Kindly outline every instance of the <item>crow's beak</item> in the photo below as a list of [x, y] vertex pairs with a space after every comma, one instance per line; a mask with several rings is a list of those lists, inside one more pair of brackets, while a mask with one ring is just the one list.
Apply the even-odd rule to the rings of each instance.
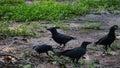
[[93, 43], [91, 42], [87, 43], [89, 44]]
[[118, 25], [114, 25], [114, 27], [116, 30], [120, 29], [120, 27]]
[[51, 30], [49, 28], [46, 30]]
[[30, 46], [31, 49], [35, 49], [36, 46]]

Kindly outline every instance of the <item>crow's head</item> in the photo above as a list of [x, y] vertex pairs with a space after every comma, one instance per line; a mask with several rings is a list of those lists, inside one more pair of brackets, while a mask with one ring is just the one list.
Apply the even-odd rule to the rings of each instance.
[[57, 29], [61, 28], [59, 27], [51, 27], [46, 30], [50, 31], [52, 34], [56, 34], [57, 32], [56, 28]]
[[34, 45], [33, 44], [32, 49], [34, 49], [38, 46]]
[[53, 51], [53, 47], [50, 45], [44, 44], [40, 45], [43, 46], [41, 47], [49, 51]]
[[49, 50], [47, 51], [51, 51], [56, 54], [56, 52], [55, 52], [53, 47], [51, 46], [49, 46]]
[[50, 51], [53, 51], [53, 47], [49, 45], [50, 46], [48, 46]]
[[118, 29], [118, 25], [114, 25], [109, 29], [112, 30], [117, 30]]
[[60, 28], [61, 27], [59, 27], [51, 27], [46, 30], [52, 31]]
[[86, 48], [88, 44], [91, 44], [93, 42], [83, 41], [81, 45], [81, 47]]

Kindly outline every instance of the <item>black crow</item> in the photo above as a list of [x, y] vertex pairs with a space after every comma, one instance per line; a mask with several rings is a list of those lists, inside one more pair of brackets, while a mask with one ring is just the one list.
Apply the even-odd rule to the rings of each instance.
[[81, 45], [80, 47], [77, 47], [73, 49], [66, 50], [62, 52], [58, 52], [54, 53], [58, 56], [62, 56], [60, 55], [65, 56], [66, 56], [72, 59], [73, 63], [78, 63], [78, 61], [80, 58], [81, 57], [86, 53], [86, 49], [87, 45], [91, 43], [91, 42], [84, 41]]
[[100, 39], [96, 42], [95, 41], [95, 45], [104, 45], [104, 49], [107, 51], [109, 45], [110, 49], [112, 47], [110, 47], [112, 43], [113, 43], [116, 38], [115, 34], [115, 30], [119, 28], [117, 27], [119, 26], [115, 25], [111, 27], [108, 34]]
[[39, 53], [47, 53], [45, 54], [49, 55], [48, 52], [49, 51], [53, 51], [54, 53], [52, 46], [45, 44], [37, 44], [39, 45], [35, 45], [32, 47], [37, 53], [41, 54]]
[[61, 45], [63, 44], [63, 47], [65, 47], [65, 44], [71, 40], [76, 39], [75, 37], [68, 36], [57, 32], [57, 29], [61, 27], [53, 27], [46, 29], [48, 30], [52, 33], [52, 37], [55, 42]]

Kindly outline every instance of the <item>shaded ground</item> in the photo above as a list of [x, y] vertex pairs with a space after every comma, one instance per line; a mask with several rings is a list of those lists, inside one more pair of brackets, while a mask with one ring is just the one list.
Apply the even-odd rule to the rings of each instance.
[[[69, 35], [77, 37], [77, 40], [73, 40], [67, 43], [65, 50], [68, 49], [80, 46], [80, 44], [84, 41], [89, 41], [94, 42], [101, 37], [105, 35], [104, 34], [108, 33], [108, 28], [109, 30], [110, 26], [115, 25], [115, 24], [120, 26], [120, 15], [105, 14], [99, 15], [89, 14], [83, 17], [79, 17], [75, 18], [72, 20], [64, 20], [64, 23], [68, 24], [71, 28], [70, 30], [61, 30], [63, 29], [57, 30], [60, 32]], [[7, 53], [12, 54], [20, 58], [25, 58], [27, 60], [26, 63], [20, 63], [25, 65], [30, 64], [34, 65], [33, 66], [33, 68], [65, 68], [60, 66], [56, 64], [50, 64], [49, 60], [51, 59], [45, 54], [34, 56], [34, 54], [36, 55], [36, 52], [33, 52], [35, 51], [31, 49], [31, 46], [34, 44], [42, 44], [44, 43], [52, 45], [54, 48], [59, 45], [58, 44], [54, 42], [51, 38], [51, 33], [48, 31], [43, 27], [44, 33], [42, 33], [42, 36], [38, 38], [27, 38], [27, 42], [23, 40], [23, 37], [14, 37], [5, 39], [0, 41], [0, 53]], [[120, 68], [120, 53], [120, 49], [116, 49], [113, 51], [112, 52], [116, 54], [112, 55], [107, 55], [103, 56], [101, 55], [102, 51], [102, 50], [101, 46], [96, 48], [92, 45], [90, 45], [89, 47], [88, 45], [88, 50], [87, 54], [89, 57], [89, 58], [91, 61], [96, 60], [100, 63], [94, 65], [96, 66], [94, 67], [99, 68]], [[99, 26], [105, 29], [103, 30], [85, 29], [83, 30], [78, 28], [78, 25], [82, 25], [83, 23], [88, 22], [88, 21], [93, 23], [97, 23], [101, 25]], [[67, 63], [66, 66], [68, 68], [73, 68], [73, 64], [71, 63]], [[120, 40], [116, 40], [115, 44], [116, 42], [119, 46], [120, 44]], [[89, 66], [82, 64], [84, 68], [89, 68], [90, 64]], [[119, 36], [120, 34], [120, 30], [117, 30], [116, 32]], [[2, 66], [0, 66], [0, 68], [2, 68], [6, 66], [4, 65]], [[113, 45], [115, 46], [114, 43]], [[9, 68], [11, 67], [6, 67]], [[22, 62], [24, 62], [23, 60]], [[20, 65], [19, 63], [18, 65]], [[13, 68], [12, 66], [11, 68]]]

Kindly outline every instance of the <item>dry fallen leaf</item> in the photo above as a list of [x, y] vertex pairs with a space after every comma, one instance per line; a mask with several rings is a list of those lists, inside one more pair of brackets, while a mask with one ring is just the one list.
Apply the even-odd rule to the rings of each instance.
[[0, 55], [0, 61], [4, 63], [13, 63], [17, 61], [17, 58], [15, 56], [9, 55], [5, 54], [7, 55]]
[[7, 55], [3, 55], [5, 56], [2, 56], [4, 61], [7, 62], [12, 62], [12, 57], [11, 57]]

